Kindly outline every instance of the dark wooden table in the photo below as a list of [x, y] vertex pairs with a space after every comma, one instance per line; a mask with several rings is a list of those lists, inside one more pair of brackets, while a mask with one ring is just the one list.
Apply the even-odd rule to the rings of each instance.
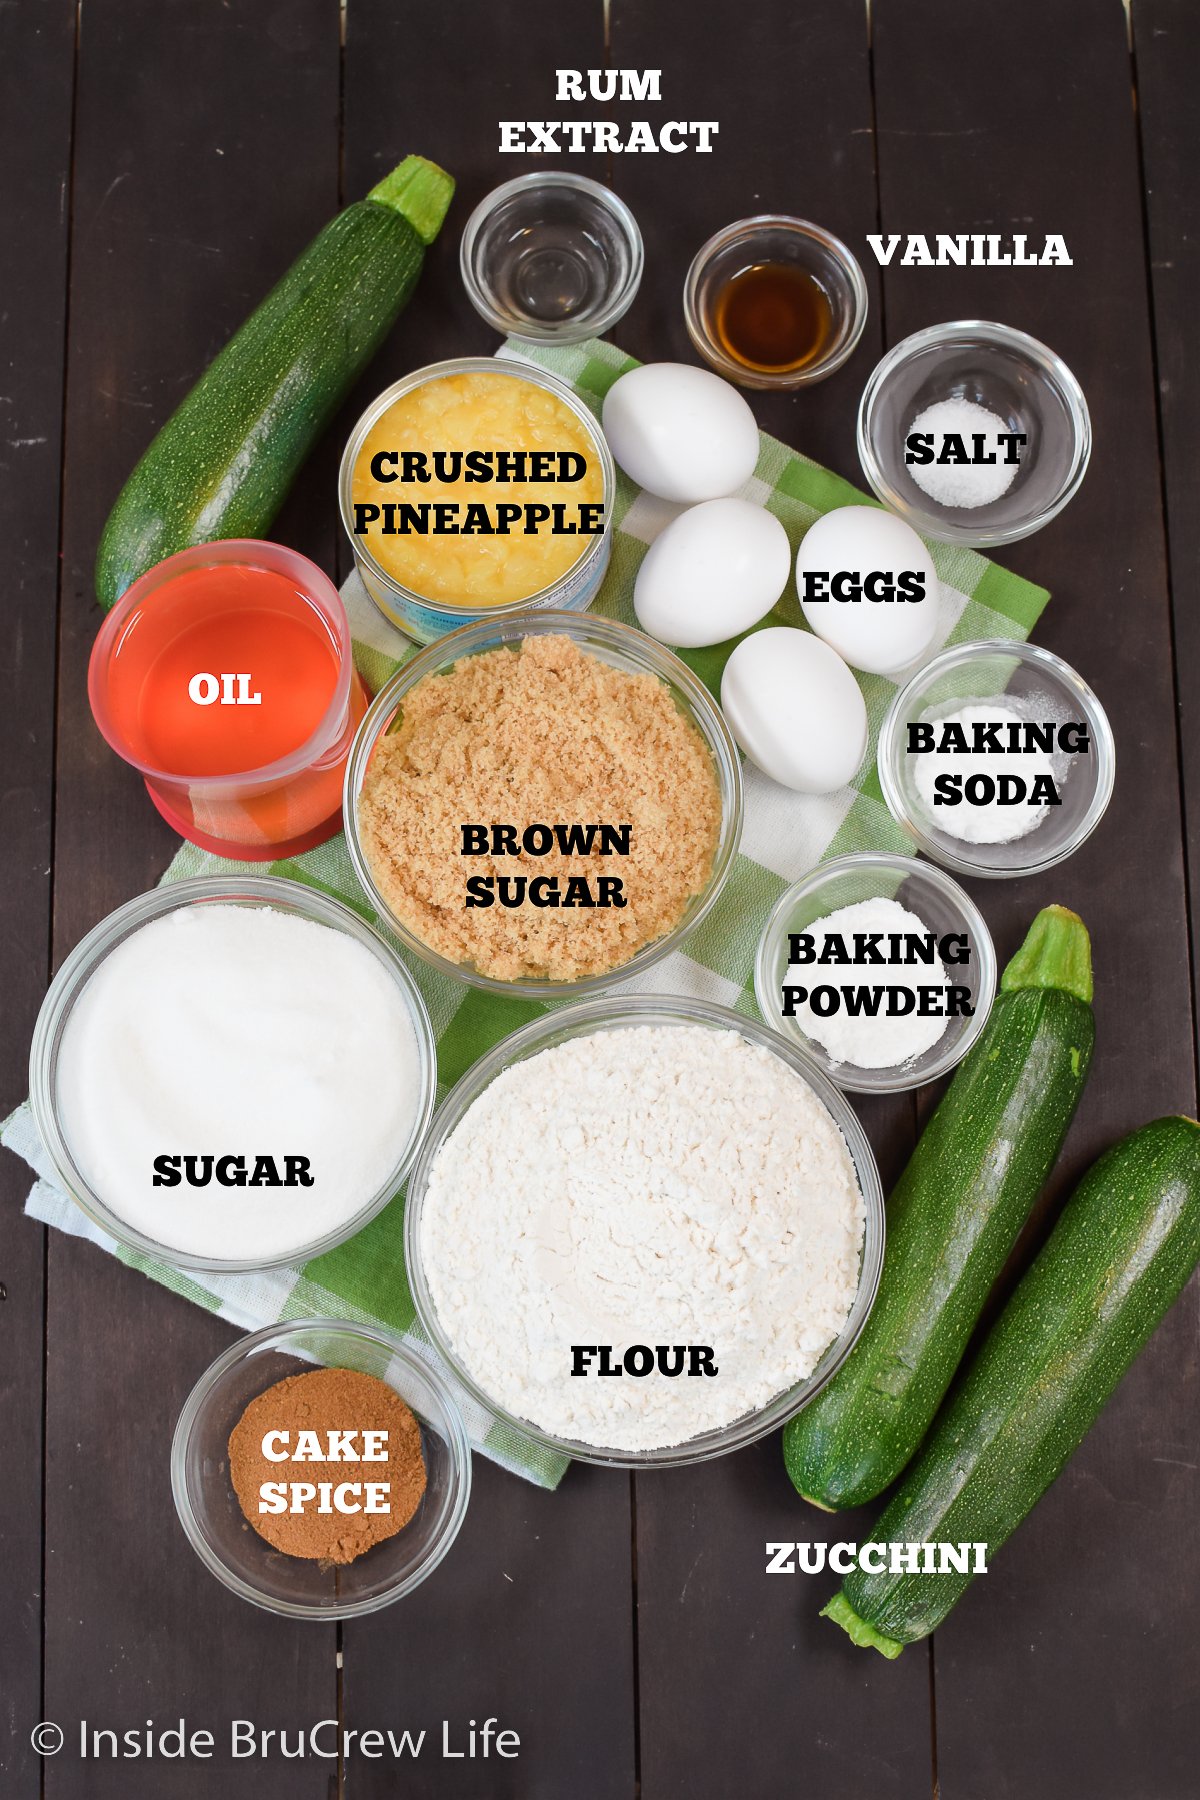
[[[124, 472], [226, 336], [325, 219], [411, 149], [436, 157], [459, 177], [459, 197], [417, 297], [344, 415], [409, 366], [494, 345], [457, 279], [457, 237], [470, 206], [522, 162], [497, 154], [498, 118], [555, 118], [555, 67], [661, 67], [664, 115], [721, 121], [713, 155], [575, 158], [629, 199], [647, 236], [647, 279], [617, 337], [637, 356], [689, 358], [679, 291], [692, 250], [723, 221], [758, 210], [794, 211], [830, 225], [865, 257], [873, 306], [864, 342], [843, 372], [806, 395], [754, 401], [762, 425], [852, 478], [856, 398], [881, 348], [931, 321], [978, 314], [1030, 329], [1062, 353], [1085, 385], [1096, 431], [1091, 473], [1065, 515], [1006, 559], [1054, 592], [1038, 638], [1079, 666], [1109, 705], [1120, 751], [1116, 797], [1101, 832], [1062, 870], [978, 893], [1004, 958], [1038, 904], [1062, 900], [1087, 918], [1097, 957], [1098, 1060], [1048, 1205], [1103, 1145], [1148, 1117], [1197, 1104], [1188, 895], [1199, 875], [1189, 830], [1200, 808], [1200, 417], [1185, 358], [1200, 307], [1199, 23], [1187, 0], [1133, 0], [1132, 38], [1117, 0], [875, 0], [871, 36], [862, 0], [564, 0], [402, 7], [386, 1], [274, 0], [12, 0], [0, 10], [2, 236], [0, 498], [5, 548], [0, 690], [4, 1107], [23, 1097], [29, 1032], [50, 972], [102, 914], [157, 881], [175, 846], [132, 775], [100, 742], [85, 704], [85, 662], [98, 619], [90, 582], [98, 531]], [[230, 1329], [88, 1246], [46, 1233], [20, 1216], [28, 1172], [5, 1156], [0, 1234], [2, 1792], [16, 1800], [130, 1800], [220, 1793], [266, 1800], [408, 1795], [670, 1800], [919, 1800], [1181, 1800], [1197, 1792], [1200, 1367], [1196, 1287], [1167, 1320], [1064, 1476], [931, 1644], [886, 1665], [816, 1618], [830, 1584], [765, 1578], [763, 1541], [826, 1531], [787, 1484], [776, 1439], [696, 1471], [636, 1476], [578, 1468], [547, 1495], [477, 1459], [472, 1511], [451, 1559], [415, 1597], [365, 1623], [301, 1629], [226, 1596], [184, 1544], [168, 1496], [168, 1442], [183, 1397]], [[28, 1744], [36, 1720], [125, 1727], [180, 1718], [225, 1732], [234, 1717], [290, 1728], [335, 1716], [353, 1728], [495, 1717], [522, 1736], [520, 1761], [80, 1763], [72, 1747], [43, 1763]], [[1071, 268], [876, 268], [864, 238], [875, 232], [1061, 232]], [[342, 425], [315, 455], [275, 534], [339, 573], [347, 560], [333, 499]], [[916, 1112], [908, 1101], [864, 1111], [888, 1178], [911, 1144]]]

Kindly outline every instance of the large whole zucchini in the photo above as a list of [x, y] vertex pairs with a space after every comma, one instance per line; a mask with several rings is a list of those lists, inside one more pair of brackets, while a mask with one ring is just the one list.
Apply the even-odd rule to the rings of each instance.
[[[1106, 1401], [1200, 1261], [1200, 1123], [1173, 1116], [1147, 1125], [1111, 1149], [1088, 1172], [1065, 1208], [1048, 1242], [1020, 1284], [871, 1536], [881, 1545], [987, 1544], [988, 1562], [1067, 1463]], [[858, 1568], [824, 1611], [858, 1642], [891, 1657], [938, 1627], [972, 1579], [971, 1573], [866, 1573]]]
[[786, 1426], [784, 1458], [791, 1480], [804, 1497], [828, 1510], [871, 1501], [899, 1475], [914, 1455], [956, 1370], [989, 1292], [1058, 1154], [1086, 1080], [1093, 1044], [1092, 975], [1088, 934], [1076, 914], [1052, 906], [1038, 914], [1021, 949], [1005, 969], [992, 1013], [922, 1135], [887, 1205], [887, 1255], [878, 1297], [861, 1337], [837, 1376]]
[[101, 536], [95, 578], [97, 597], [107, 610], [139, 575], [165, 557], [198, 542], [265, 535], [312, 446], [410, 297], [420, 272], [426, 247], [437, 236], [455, 183], [441, 168], [413, 155], [325, 227], [211, 364], [146, 450], [118, 497]]

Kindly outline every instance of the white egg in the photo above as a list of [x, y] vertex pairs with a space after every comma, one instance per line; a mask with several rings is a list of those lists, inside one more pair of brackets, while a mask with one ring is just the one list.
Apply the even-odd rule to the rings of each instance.
[[721, 686], [721, 705], [735, 739], [750, 760], [775, 781], [803, 793], [822, 794], [840, 789], [854, 777], [866, 751], [868, 731], [866, 706], [855, 677], [834, 650], [808, 632], [788, 627], [774, 627], [753, 634], [736, 647], [726, 665]]
[[748, 403], [734, 387], [711, 372], [690, 365], [659, 363], [642, 365], [621, 376], [608, 391], [602, 409], [602, 426], [619, 467], [640, 487], [666, 500], [691, 503], [730, 495], [753, 474], [759, 451], [758, 427]]
[[792, 558], [785, 528], [773, 514], [744, 499], [731, 497], [707, 501], [685, 511], [662, 531], [649, 548], [639, 568], [634, 589], [634, 606], [639, 623], [650, 635], [674, 646], [697, 647], [718, 644], [749, 629], [769, 612], [787, 585]]
[[814, 632], [832, 646], [853, 668], [890, 675], [907, 667], [931, 650], [937, 633], [940, 589], [930, 553], [916, 532], [896, 515], [872, 506], [848, 506], [826, 513], [810, 527], [798, 549], [796, 569], [797, 589], [804, 616]]

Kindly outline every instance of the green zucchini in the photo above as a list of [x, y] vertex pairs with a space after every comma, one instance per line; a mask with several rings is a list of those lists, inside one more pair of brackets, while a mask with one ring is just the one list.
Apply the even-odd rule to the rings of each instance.
[[[1149, 1124], [1116, 1145], [1093, 1166], [1069, 1200], [1048, 1242], [1022, 1281], [872, 1534], [878, 1544], [986, 1544], [988, 1563], [1062, 1469], [1200, 1260], [1200, 1123], [1174, 1116]], [[860, 1645], [871, 1645], [890, 1658], [940, 1625], [973, 1577], [970, 1573], [866, 1573], [859, 1567], [824, 1610]]]
[[1024, 944], [1005, 970], [991, 1015], [928, 1123], [887, 1205], [887, 1251], [879, 1293], [860, 1339], [836, 1377], [785, 1428], [783, 1446], [787, 1471], [802, 1497], [826, 1509], [850, 1508], [873, 1499], [895, 1480], [916, 1453], [959, 1363], [988, 1294], [1054, 1163], [1085, 1085], [1093, 1045], [1092, 976], [1089, 936], [1076, 914], [1051, 906], [1037, 915]]
[[309, 451], [413, 292], [428, 244], [437, 236], [455, 185], [443, 169], [411, 155], [361, 200], [332, 219], [223, 349], [150, 444], [117, 498], [100, 540], [94, 581], [100, 604], [109, 609], [135, 579], [165, 557], [196, 543], [266, 534]]

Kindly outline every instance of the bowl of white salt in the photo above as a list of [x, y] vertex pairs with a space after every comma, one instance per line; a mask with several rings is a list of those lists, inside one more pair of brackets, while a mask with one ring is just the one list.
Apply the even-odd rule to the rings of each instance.
[[1000, 323], [963, 319], [930, 327], [907, 337], [887, 353], [870, 376], [860, 404], [857, 432], [860, 462], [875, 496], [925, 536], [955, 544], [983, 547], [1006, 544], [1036, 532], [1065, 507], [1083, 480], [1091, 450], [1091, 421], [1082, 388], [1057, 353], [1028, 334]]
[[989, 878], [1015, 877], [1045, 870], [1067, 859], [1099, 825], [1110, 799], [1115, 779], [1115, 743], [1105, 709], [1086, 682], [1064, 661], [1045, 649], [1019, 641], [988, 640], [951, 646], [925, 665], [896, 695], [879, 733], [878, 754], [879, 781], [887, 807], [925, 855], [956, 874]]

